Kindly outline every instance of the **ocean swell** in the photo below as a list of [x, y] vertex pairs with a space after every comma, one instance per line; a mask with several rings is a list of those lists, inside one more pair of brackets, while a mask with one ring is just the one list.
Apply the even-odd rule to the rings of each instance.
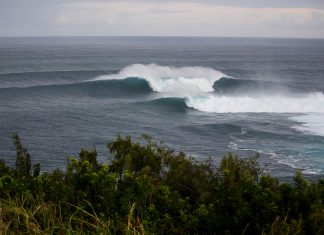
[[87, 96], [100, 98], [101, 97], [120, 97], [139, 96], [148, 94], [153, 92], [151, 88], [146, 80], [139, 78], [128, 78], [123, 80], [113, 80], [95, 81], [79, 82], [68, 84], [61, 84], [41, 85], [25, 87], [0, 88], [0, 96], [16, 96], [17, 94], [30, 96], [31, 94], [35, 94], [39, 95], [48, 96], [54, 95], [55, 96]]

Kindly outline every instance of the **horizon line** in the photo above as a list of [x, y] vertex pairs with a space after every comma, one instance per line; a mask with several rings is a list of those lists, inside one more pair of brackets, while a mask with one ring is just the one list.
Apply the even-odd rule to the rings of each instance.
[[28, 35], [10, 36], [12, 35], [5, 36], [1, 36], [0, 34], [0, 38], [56, 38], [78, 38], [76, 37], [82, 38], [80, 37], [89, 38], [101, 37], [120, 38], [145, 38], [143, 37], [152, 38], [243, 38], [268, 39], [304, 39], [323, 40], [324, 38], [324, 37], [287, 37], [265, 36], [202, 36], [196, 35], [192, 36], [188, 35], [181, 36], [177, 35]]

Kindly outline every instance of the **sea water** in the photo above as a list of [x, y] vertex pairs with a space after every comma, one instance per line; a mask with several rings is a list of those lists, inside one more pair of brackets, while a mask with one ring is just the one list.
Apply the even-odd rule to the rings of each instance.
[[308, 175], [324, 175], [324, 40], [306, 39], [219, 38], [154, 37], [32, 37], [28, 38], [0, 38], [0, 156], [10, 165], [15, 165], [15, 150], [11, 138], [13, 133], [18, 133], [24, 145], [30, 153], [34, 162], [40, 162], [43, 171], [66, 167], [68, 157], [77, 156], [81, 148], [96, 149], [100, 162], [109, 162], [111, 158], [106, 146], [119, 134], [123, 136], [130, 135], [137, 141], [142, 141], [141, 134], [148, 134], [157, 142], [161, 141], [177, 151], [183, 151], [200, 161], [210, 156], [217, 165], [221, 157], [231, 152], [246, 158], [260, 152], [260, 162], [270, 173], [280, 177], [292, 176], [297, 169]]

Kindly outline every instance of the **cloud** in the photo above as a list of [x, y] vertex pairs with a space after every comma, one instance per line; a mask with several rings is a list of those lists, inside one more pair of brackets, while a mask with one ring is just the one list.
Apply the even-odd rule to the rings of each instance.
[[[149, 3], [192, 3], [207, 4], [217, 6], [245, 7], [266, 8], [324, 8], [324, 1], [320, 0], [271, 0], [273, 1], [265, 0], [132, 0], [133, 3], [139, 2], [144, 3], [142, 2]], [[116, 1], [117, 0], [91, 0], [93, 1], [85, 0], [57, 0], [55, 1], [62, 2], [78, 3], [83, 2], [104, 2], [104, 3]], [[130, 1], [128, 0], [119, 0], [119, 2], [126, 1]], [[42, 0], [45, 1], [47, 0]]]
[[9, 35], [125, 35], [182, 36], [248, 36], [271, 37], [324, 37], [324, 11], [321, 7], [324, 1], [288, 0], [284, 1], [272, 0], [272, 6], [268, 6], [270, 1], [242, 0], [213, 1], [205, 0], [200, 1], [190, 0], [145, 0], [135, 1], [126, 0], [112, 1], [96, 0], [92, 1], [78, 0], [68, 0], [44, 1], [36, 0], [24, 1], [20, 1], [21, 5], [13, 4], [18, 0], [4, 1], [0, 10], [0, 35], [4, 36]]

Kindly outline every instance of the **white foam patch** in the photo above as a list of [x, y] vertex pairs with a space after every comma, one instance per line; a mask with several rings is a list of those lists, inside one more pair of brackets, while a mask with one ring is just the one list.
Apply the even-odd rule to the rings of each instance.
[[140, 64], [134, 64], [124, 68], [117, 74], [99, 76], [93, 80], [102, 80], [125, 79], [131, 77], [143, 78], [147, 81], [153, 90], [157, 92], [166, 93], [171, 96], [182, 97], [190, 95], [196, 95], [204, 93], [213, 91], [213, 86], [214, 82], [225, 76], [225, 77], [229, 77], [222, 72], [209, 68], [201, 67], [197, 66], [191, 67], [176, 67], [162, 66], [155, 64], [150, 64], [146, 65]]
[[202, 111], [206, 112], [225, 113], [267, 113], [324, 113], [324, 97], [323, 93], [315, 92], [301, 97], [269, 96], [260, 97], [238, 96], [240, 97], [206, 95], [198, 97], [194, 96], [190, 96], [186, 98], [186, 104], [190, 107]]
[[308, 113], [310, 114], [306, 114], [292, 117], [291, 119], [295, 121], [300, 122], [300, 125], [296, 126], [294, 126], [295, 129], [306, 132], [314, 134], [324, 136], [324, 114], [322, 113]]
[[290, 166], [291, 167], [294, 169], [300, 170], [303, 174], [312, 175], [316, 175], [323, 174], [323, 170], [318, 167], [319, 166], [321, 166], [321, 162], [314, 160], [316, 159], [313, 159], [309, 161], [306, 160], [308, 159], [304, 157], [306, 156], [299, 156], [289, 155], [291, 156], [287, 156], [284, 160], [283, 158], [278, 159], [278, 156], [276, 156], [278, 163]]

